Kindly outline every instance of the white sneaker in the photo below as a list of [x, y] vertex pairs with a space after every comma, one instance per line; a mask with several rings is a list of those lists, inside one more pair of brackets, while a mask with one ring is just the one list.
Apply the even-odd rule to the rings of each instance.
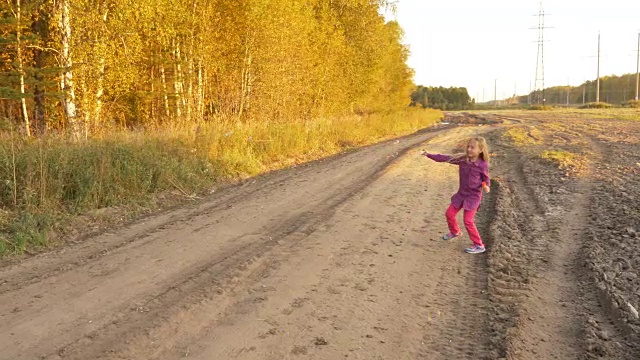
[[483, 246], [474, 245], [470, 248], [465, 249], [465, 252], [469, 254], [480, 254], [485, 252], [486, 250], [487, 249]]

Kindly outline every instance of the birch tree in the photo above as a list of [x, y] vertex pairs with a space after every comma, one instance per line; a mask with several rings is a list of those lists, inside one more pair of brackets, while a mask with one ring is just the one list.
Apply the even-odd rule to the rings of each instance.
[[[122, 128], [155, 125], [174, 125], [187, 126], [200, 121], [274, 121], [283, 122], [389, 110], [408, 106], [413, 74], [406, 64], [408, 51], [401, 42], [402, 31], [397, 23], [387, 22], [381, 12], [384, 7], [393, 7], [394, 2], [386, 0], [302, 0], [298, 1], [256, 0], [29, 0], [30, 7], [37, 7], [25, 14], [25, 0], [1, 0], [14, 10], [0, 9], [0, 37], [11, 40], [0, 43], [0, 70], [12, 75], [0, 79], [0, 91], [13, 94], [0, 99], [0, 112], [28, 128], [45, 129], [45, 112], [52, 131], [65, 130], [78, 139], [117, 127]], [[34, 114], [34, 124], [26, 125], [30, 114]], [[55, 77], [57, 84], [49, 85], [46, 79]], [[37, 34], [42, 40], [32, 40]]]
[[12, 59], [8, 59], [8, 65], [6, 68], [9, 72], [7, 79], [11, 79], [14, 75], [17, 79], [17, 84], [13, 84], [7, 80], [4, 84], [0, 83], [0, 93], [5, 93], [4, 97], [17, 100], [19, 104], [19, 118], [26, 137], [31, 137], [31, 129], [29, 116], [27, 108], [27, 95], [25, 87], [25, 73], [24, 54], [25, 50], [23, 42], [23, 31], [24, 27], [23, 20], [23, 4], [21, 0], [6, 0], [7, 9], [9, 17], [5, 17], [3, 22], [13, 28], [5, 34], [2, 42], [6, 44], [7, 53], [16, 57]]
[[60, 43], [61, 45], [61, 63], [63, 70], [61, 77], [61, 89], [63, 93], [63, 97], [62, 101], [67, 124], [72, 135], [75, 140], [80, 140], [81, 136], [76, 107], [75, 90], [73, 75], [73, 63], [71, 55], [72, 30], [71, 27], [70, 0], [59, 0], [58, 6], [59, 16]]

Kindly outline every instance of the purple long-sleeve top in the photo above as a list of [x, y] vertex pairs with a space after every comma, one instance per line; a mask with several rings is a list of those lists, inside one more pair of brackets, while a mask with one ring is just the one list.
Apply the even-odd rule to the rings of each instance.
[[450, 155], [432, 154], [426, 154], [427, 157], [437, 162], [447, 162], [459, 166], [459, 189], [457, 193], [452, 196], [451, 200], [454, 207], [471, 211], [479, 209], [482, 198], [483, 183], [490, 187], [490, 177], [488, 171], [488, 163], [481, 159], [474, 162], [469, 161], [465, 159], [459, 159], [451, 160], [454, 158]]

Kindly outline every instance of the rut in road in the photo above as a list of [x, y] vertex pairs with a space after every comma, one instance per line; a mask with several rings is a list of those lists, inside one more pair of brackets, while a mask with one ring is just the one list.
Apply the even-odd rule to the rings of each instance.
[[[266, 176], [229, 190], [205, 203], [152, 217], [119, 230], [0, 269], [0, 346], [2, 359], [97, 359], [128, 358], [132, 359], [209, 358], [215, 354], [229, 358], [277, 359], [304, 353], [312, 359], [336, 355], [366, 358], [436, 358], [467, 357], [482, 350], [483, 314], [486, 298], [482, 290], [484, 273], [483, 262], [460, 253], [465, 244], [433, 241], [444, 230], [442, 213], [457, 185], [455, 169], [435, 167], [413, 153], [401, 158], [406, 151], [436, 136], [433, 149], [449, 152], [457, 139], [477, 133], [478, 127], [432, 130], [307, 166]], [[462, 326], [469, 322], [459, 315], [480, 308], [476, 327]]]
[[[604, 144], [590, 136], [588, 132], [558, 131], [557, 123], [546, 124], [541, 121], [525, 119], [518, 122], [507, 119], [530, 132], [533, 127], [541, 127], [539, 132], [543, 138], [538, 145], [507, 147], [499, 132], [492, 133], [490, 142], [499, 145], [494, 149], [498, 154], [494, 165], [501, 170], [501, 190], [496, 198], [494, 220], [489, 229], [491, 251], [488, 255], [488, 290], [492, 301], [491, 322], [491, 358], [522, 359], [638, 359], [638, 348], [619, 325], [619, 317], [607, 309], [595, 285], [587, 264], [591, 244], [587, 242], [589, 227], [594, 226], [591, 213], [594, 187], [598, 186], [594, 176], [594, 166], [603, 161]], [[539, 154], [548, 149], [569, 149], [574, 152], [577, 147], [586, 150], [587, 155], [581, 167], [572, 175], [542, 159]]]
[[[395, 164], [380, 178], [348, 202], [340, 206], [331, 218], [304, 241], [306, 246], [296, 249], [290, 259], [261, 280], [249, 291], [250, 296], [220, 322], [213, 324], [194, 335], [185, 337], [173, 348], [161, 353], [161, 359], [176, 359], [188, 354], [197, 358], [279, 359], [302, 355], [306, 358], [329, 359], [339, 358], [382, 359], [400, 358], [413, 359], [429, 359], [472, 358], [485, 351], [482, 337], [486, 323], [482, 311], [486, 306], [486, 294], [481, 290], [486, 282], [482, 257], [472, 258], [463, 253], [464, 242], [445, 243], [438, 239], [444, 229], [443, 212], [449, 197], [457, 185], [456, 172], [446, 166], [432, 164], [414, 153]], [[434, 151], [451, 151], [450, 144], [455, 137], [442, 136], [428, 142]], [[460, 315], [475, 313], [475, 322]], [[464, 137], [471, 133], [466, 130], [455, 134]]]

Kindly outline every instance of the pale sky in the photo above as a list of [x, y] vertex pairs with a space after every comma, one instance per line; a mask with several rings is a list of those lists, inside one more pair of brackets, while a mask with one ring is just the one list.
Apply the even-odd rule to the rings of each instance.
[[[534, 87], [537, 47], [537, 31], [528, 29], [538, 25], [537, 14], [540, 2], [531, 0], [399, 0], [396, 17], [405, 31], [405, 42], [410, 46], [411, 54], [409, 64], [415, 71], [415, 83], [427, 86], [466, 86], [471, 97], [478, 97], [479, 102], [486, 101], [493, 100], [494, 79], [498, 79], [498, 99], [511, 96], [516, 85], [518, 96], [529, 93], [530, 82]], [[554, 28], [545, 30], [545, 38], [549, 40], [545, 45], [545, 87], [568, 84], [579, 85], [584, 81], [595, 79], [597, 70], [597, 36], [601, 32], [601, 75], [636, 73], [636, 53], [640, 28], [640, 0], [556, 0], [542, 2], [546, 14], [546, 25]]]

